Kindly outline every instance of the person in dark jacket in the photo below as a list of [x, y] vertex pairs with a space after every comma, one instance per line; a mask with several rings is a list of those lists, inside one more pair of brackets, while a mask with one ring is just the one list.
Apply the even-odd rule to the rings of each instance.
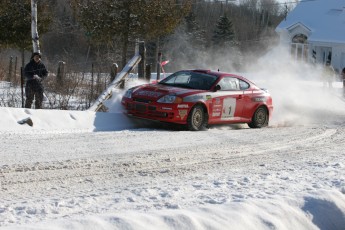
[[26, 81], [25, 91], [26, 97], [25, 108], [31, 108], [34, 98], [35, 100], [35, 108], [37, 109], [41, 109], [44, 96], [43, 97], [44, 88], [42, 84], [42, 80], [43, 80], [47, 77], [48, 73], [48, 72], [45, 66], [41, 61], [41, 54], [37, 52], [34, 52], [31, 57], [30, 62], [25, 66], [24, 70], [24, 74]]

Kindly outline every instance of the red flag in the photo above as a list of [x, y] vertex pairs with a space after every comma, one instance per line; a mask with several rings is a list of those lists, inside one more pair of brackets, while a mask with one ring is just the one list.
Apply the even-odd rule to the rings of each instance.
[[169, 63], [169, 60], [165, 60], [167, 61], [163, 61], [161, 64], [161, 66], [163, 66]]

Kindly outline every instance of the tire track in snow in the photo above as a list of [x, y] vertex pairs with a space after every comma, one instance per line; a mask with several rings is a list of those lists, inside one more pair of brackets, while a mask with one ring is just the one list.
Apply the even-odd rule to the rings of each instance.
[[[215, 165], [225, 165], [235, 167], [244, 167], [244, 163], [251, 164], [254, 159], [260, 159], [264, 155], [266, 160], [277, 156], [271, 155], [276, 153], [282, 155], [288, 152], [289, 154], [298, 153], [309, 152], [317, 148], [319, 150], [328, 148], [332, 143], [327, 140], [338, 132], [336, 129], [325, 129], [321, 128], [309, 131], [314, 134], [305, 139], [305, 133], [300, 135], [296, 135], [292, 138], [273, 143], [269, 140], [250, 144], [246, 142], [240, 145], [236, 148], [231, 148], [231, 144], [218, 146], [217, 143], [212, 146], [202, 146], [179, 148], [177, 153], [176, 148], [167, 149], [162, 152], [155, 150], [155, 153], [145, 152], [130, 155], [131, 157], [121, 159], [116, 156], [100, 156], [95, 159], [90, 158], [51, 162], [45, 162], [17, 165], [5, 165], [0, 167], [1, 183], [2, 187], [20, 185], [27, 183], [40, 183], [57, 181], [57, 182], [69, 179], [79, 180], [83, 178], [101, 177], [107, 175], [113, 178], [119, 178], [128, 175], [155, 173], [175, 171], [177, 170], [190, 171], [209, 168]], [[260, 147], [256, 151], [255, 147]], [[318, 143], [321, 139], [322, 143]], [[330, 145], [325, 144], [330, 143]]]

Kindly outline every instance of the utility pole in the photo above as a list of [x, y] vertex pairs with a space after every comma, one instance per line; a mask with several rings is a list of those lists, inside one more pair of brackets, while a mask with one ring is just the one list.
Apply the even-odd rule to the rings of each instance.
[[288, 11], [288, 7], [286, 3], [285, 2], [285, 7], [284, 18], [285, 22], [287, 17]]
[[37, 22], [37, 6], [38, 0], [31, 0], [31, 7], [32, 19], [31, 28], [32, 36], [33, 48], [33, 52], [40, 52], [39, 43], [38, 29]]

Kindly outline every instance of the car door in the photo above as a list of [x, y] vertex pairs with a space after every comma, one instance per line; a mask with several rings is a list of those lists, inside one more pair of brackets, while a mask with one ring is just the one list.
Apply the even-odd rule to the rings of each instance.
[[212, 107], [210, 115], [210, 123], [224, 123], [241, 120], [243, 108], [243, 90], [240, 89], [240, 83], [238, 78], [229, 76], [224, 76], [217, 84], [221, 87], [218, 91], [213, 94], [212, 99]]

